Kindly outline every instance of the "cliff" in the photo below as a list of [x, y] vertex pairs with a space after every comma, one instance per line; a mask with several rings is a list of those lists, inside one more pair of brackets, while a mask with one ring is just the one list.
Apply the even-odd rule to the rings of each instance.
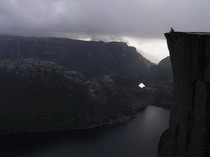
[[174, 77], [174, 85], [172, 105], [171, 115], [170, 119], [169, 128], [163, 134], [160, 140], [159, 146], [158, 157], [210, 157], [210, 33], [191, 33], [173, 32], [165, 34], [167, 40], [171, 58], [172, 66]]
[[143, 89], [131, 87], [122, 83], [122, 81], [115, 82], [110, 76], [106, 75], [96, 79], [89, 78], [78, 72], [66, 70], [64, 67], [60, 66], [53, 62], [41, 61], [37, 59], [20, 59], [16, 60], [0, 60], [0, 98], [1, 102], [0, 107], [0, 133], [13, 132], [44, 131], [75, 129], [88, 128], [100, 126], [106, 124], [113, 124], [126, 121], [134, 117], [137, 111], [145, 108], [149, 102], [146, 96], [147, 91]]

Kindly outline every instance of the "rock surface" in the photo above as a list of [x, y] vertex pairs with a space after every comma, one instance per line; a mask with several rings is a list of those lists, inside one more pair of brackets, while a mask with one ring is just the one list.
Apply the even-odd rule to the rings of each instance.
[[126, 121], [134, 117], [137, 111], [146, 107], [148, 103], [146, 98], [138, 95], [146, 95], [143, 93], [147, 91], [136, 88], [130, 88], [130, 86], [119, 82], [117, 83], [108, 75], [95, 79], [90, 79], [80, 73], [73, 71], [69, 71], [53, 62], [41, 61], [37, 59], [21, 59], [17, 60], [0, 60], [0, 98], [1, 102], [0, 109], [0, 133], [11, 132], [46, 131], [69, 129], [89, 128], [99, 126], [106, 124], [113, 124]]
[[168, 45], [170, 52], [174, 77], [174, 86], [172, 106], [171, 114], [170, 123], [169, 129], [165, 131], [161, 138], [159, 145], [158, 157], [210, 157], [210, 35], [206, 33], [191, 33], [173, 32], [171, 33], [166, 33], [165, 35], [167, 39]]

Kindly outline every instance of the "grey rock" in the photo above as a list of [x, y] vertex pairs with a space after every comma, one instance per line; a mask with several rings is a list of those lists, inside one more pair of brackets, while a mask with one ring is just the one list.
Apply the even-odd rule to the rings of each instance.
[[210, 80], [210, 37], [209, 33], [194, 33], [174, 32], [172, 33], [166, 33], [165, 35], [167, 39], [168, 45], [170, 51], [172, 66], [174, 77], [174, 85], [172, 105], [170, 122], [169, 129], [165, 131], [160, 140], [158, 153], [158, 157], [210, 157]]

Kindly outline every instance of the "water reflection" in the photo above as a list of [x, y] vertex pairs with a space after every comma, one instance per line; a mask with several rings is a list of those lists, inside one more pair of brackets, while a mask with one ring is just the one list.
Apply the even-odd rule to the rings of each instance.
[[125, 124], [112, 127], [100, 128], [92, 130], [84, 131], [77, 131], [57, 133], [45, 134], [20, 135], [6, 136], [1, 136], [0, 155], [2, 157], [70, 157], [136, 157], [156, 157], [157, 145], [160, 136], [163, 131], [168, 127], [169, 111], [165, 109], [152, 106], [149, 106], [147, 109], [140, 113], [136, 118], [129, 122]]

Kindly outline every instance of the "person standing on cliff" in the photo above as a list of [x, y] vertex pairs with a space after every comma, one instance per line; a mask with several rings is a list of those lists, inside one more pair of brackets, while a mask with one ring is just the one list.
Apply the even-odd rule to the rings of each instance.
[[170, 33], [174, 33], [174, 29], [171, 27]]

